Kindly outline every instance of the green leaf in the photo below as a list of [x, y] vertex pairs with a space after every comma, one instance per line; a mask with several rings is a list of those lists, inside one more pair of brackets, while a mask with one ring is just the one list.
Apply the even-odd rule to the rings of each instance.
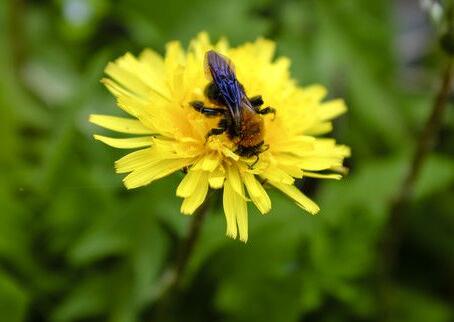
[[26, 291], [16, 282], [12, 279], [4, 272], [0, 269], [0, 310], [1, 318], [6, 321], [11, 322], [20, 322], [24, 321], [29, 301], [29, 297]]
[[98, 275], [92, 274], [88, 278], [79, 280], [77, 284], [72, 287], [70, 292], [59, 305], [57, 305], [55, 310], [52, 314], [52, 321], [59, 322], [74, 321], [85, 318], [100, 315], [107, 309], [108, 296], [110, 292], [111, 282], [115, 281], [110, 280], [108, 275], [104, 274]]
[[416, 199], [421, 199], [437, 192], [447, 189], [454, 181], [454, 159], [439, 155], [432, 155], [424, 165], [420, 175], [415, 186], [414, 197]]
[[451, 321], [454, 317], [452, 310], [450, 307], [450, 303], [446, 303], [433, 297], [428, 294], [422, 293], [414, 289], [404, 288], [395, 291], [395, 292], [392, 296], [395, 311], [393, 313], [393, 321], [409, 322], [416, 321], [422, 321], [445, 322]]

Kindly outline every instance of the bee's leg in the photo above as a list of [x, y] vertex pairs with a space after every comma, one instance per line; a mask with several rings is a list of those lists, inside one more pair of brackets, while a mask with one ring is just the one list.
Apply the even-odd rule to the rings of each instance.
[[272, 113], [275, 114], [276, 112], [277, 111], [273, 108], [268, 106], [268, 107], [265, 108], [260, 110], [259, 112], [258, 110], [258, 113], [263, 115]]
[[217, 128], [213, 128], [207, 133], [206, 138], [208, 139], [210, 136], [215, 135], [219, 135], [224, 133], [227, 129], [227, 120], [223, 118], [219, 121], [218, 126]]
[[259, 110], [258, 108], [263, 105], [264, 102], [261, 95], [257, 95], [259, 96], [256, 96], [249, 98], [249, 100], [251, 104], [257, 111]]
[[255, 154], [256, 159], [255, 159], [253, 163], [249, 165], [248, 166], [249, 169], [253, 169], [254, 166], [258, 163], [259, 159], [259, 155], [257, 154]]
[[257, 113], [263, 115], [269, 114], [272, 113], [273, 115], [273, 119], [274, 119], [276, 114], [276, 110], [273, 108], [268, 106], [268, 107], [265, 108], [258, 111]]
[[269, 150], [270, 146], [269, 144], [264, 144], [266, 145], [262, 145], [260, 152], [261, 153], [265, 152], [265, 151]]
[[189, 103], [194, 109], [208, 117], [213, 117], [223, 115], [226, 113], [226, 109], [222, 108], [210, 107], [206, 107], [202, 101], [193, 101]]

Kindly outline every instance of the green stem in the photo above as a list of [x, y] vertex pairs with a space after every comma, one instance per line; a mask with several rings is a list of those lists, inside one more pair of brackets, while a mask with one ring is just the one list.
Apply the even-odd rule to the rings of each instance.
[[13, 54], [13, 64], [15, 72], [18, 74], [23, 62], [24, 58], [23, 25], [25, 6], [24, 0], [12, 0], [9, 5], [9, 39], [11, 46], [11, 50]]
[[382, 312], [384, 321], [389, 321], [392, 317], [390, 308], [392, 304], [391, 293], [391, 275], [395, 265], [399, 252], [402, 227], [402, 218], [404, 209], [413, 192], [416, 183], [420, 175], [423, 166], [436, 140], [437, 135], [440, 129], [444, 112], [446, 109], [453, 79], [453, 60], [450, 56], [441, 74], [441, 85], [435, 97], [430, 115], [418, 140], [416, 149], [414, 153], [407, 173], [399, 189], [397, 194], [390, 207], [390, 214], [381, 245], [381, 267], [380, 271], [381, 277], [381, 297], [383, 308]]
[[208, 202], [205, 202], [201, 209], [198, 212], [192, 219], [189, 231], [187, 236], [181, 247], [178, 259], [176, 265], [176, 271], [175, 286], [179, 285], [183, 276], [185, 272], [191, 256], [195, 247], [197, 241], [199, 237], [202, 226], [207, 214], [208, 210]]
[[181, 242], [175, 263], [168, 269], [164, 272], [161, 278], [157, 283], [158, 285], [155, 296], [158, 300], [153, 309], [152, 316], [154, 316], [153, 321], [164, 321], [168, 320], [167, 314], [169, 314], [171, 305], [173, 300], [178, 294], [180, 290], [181, 283], [200, 235], [201, 229], [207, 215], [209, 206], [208, 196], [207, 199], [198, 211], [193, 215], [186, 238]]

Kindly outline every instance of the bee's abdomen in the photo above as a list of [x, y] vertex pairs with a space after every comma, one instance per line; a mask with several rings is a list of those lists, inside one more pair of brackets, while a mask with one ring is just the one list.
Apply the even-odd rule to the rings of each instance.
[[264, 127], [263, 120], [259, 115], [255, 114], [249, 115], [244, 115], [243, 121], [241, 125], [240, 137], [239, 140], [238, 145], [245, 147], [254, 147], [263, 144], [264, 131]]

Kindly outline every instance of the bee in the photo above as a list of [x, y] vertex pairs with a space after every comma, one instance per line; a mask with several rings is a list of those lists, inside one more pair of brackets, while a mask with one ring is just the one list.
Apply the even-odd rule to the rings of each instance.
[[206, 107], [202, 101], [192, 101], [190, 104], [194, 109], [208, 117], [220, 117], [217, 127], [210, 130], [207, 134], [207, 138], [214, 135], [219, 135], [226, 133], [231, 141], [236, 144], [236, 153], [241, 156], [249, 158], [255, 156], [256, 160], [251, 166], [255, 165], [259, 159], [259, 154], [263, 152], [268, 148], [264, 143], [264, 122], [262, 116], [271, 113], [275, 115], [276, 111], [273, 107], [260, 108], [264, 103], [260, 95], [249, 98], [248, 97], [243, 86], [238, 80], [236, 76], [233, 64], [229, 59], [213, 50], [209, 50], [205, 56], [205, 72], [210, 82], [205, 88], [204, 93], [207, 98], [214, 106]]

